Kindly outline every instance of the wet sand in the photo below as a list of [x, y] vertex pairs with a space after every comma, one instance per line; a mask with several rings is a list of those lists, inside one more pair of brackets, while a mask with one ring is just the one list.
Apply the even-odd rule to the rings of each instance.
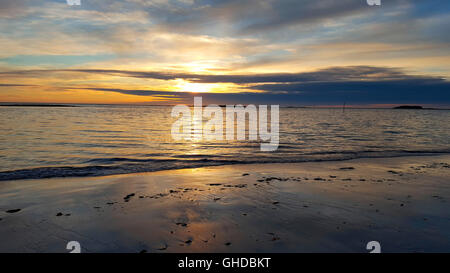
[[380, 241], [382, 252], [450, 252], [450, 155], [348, 160], [350, 161], [283, 164], [265, 164], [222, 166], [92, 178], [70, 178], [12, 181], [0, 182], [0, 252], [68, 252], [65, 245], [70, 241], [79, 241], [83, 252], [315, 252], [368, 252], [365, 245], [370, 241]]

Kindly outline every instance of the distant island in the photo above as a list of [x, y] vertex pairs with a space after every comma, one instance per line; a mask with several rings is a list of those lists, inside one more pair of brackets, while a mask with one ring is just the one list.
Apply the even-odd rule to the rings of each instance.
[[425, 109], [421, 106], [413, 105], [401, 105], [403, 106], [399, 106], [392, 108], [395, 109]]
[[73, 105], [55, 104], [0, 104], [0, 106], [17, 107], [76, 107], [78, 106]]
[[422, 107], [424, 106], [410, 105], [401, 105], [403, 106], [399, 106], [392, 108], [395, 109], [404, 109], [421, 110], [450, 110], [448, 109], [431, 108]]

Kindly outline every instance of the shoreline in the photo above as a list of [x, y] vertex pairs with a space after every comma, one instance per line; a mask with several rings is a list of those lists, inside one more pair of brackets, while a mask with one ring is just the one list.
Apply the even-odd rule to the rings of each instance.
[[[109, 165], [74, 167], [76, 166], [57, 166], [41, 167], [3, 171], [0, 172], [0, 183], [5, 181], [32, 180], [68, 178], [86, 178], [105, 177], [119, 175], [127, 175], [151, 173], [163, 171], [169, 171], [189, 169], [226, 166], [247, 165], [274, 164], [300, 164], [304, 163], [333, 162], [338, 162], [362, 159], [378, 159], [383, 158], [388, 159], [392, 158], [415, 157], [429, 157], [450, 155], [450, 152], [405, 152], [404, 154], [372, 156], [361, 156], [353, 158], [332, 158], [322, 159], [324, 158], [305, 160], [296, 160], [281, 162], [274, 161], [260, 162], [245, 162], [231, 161], [227, 162], [208, 160], [202, 160], [198, 161], [192, 160], [193, 165], [187, 166], [161, 167], [159, 169], [151, 170], [145, 169], [132, 172], [121, 171], [113, 168], [122, 167], [120, 166]], [[43, 175], [39, 177], [24, 177], [24, 174], [16, 174], [19, 173], [27, 173], [40, 170], [69, 170], [73, 171], [71, 174], [57, 175]], [[104, 173], [93, 174], [89, 175], [85, 174], [79, 174], [75, 175], [79, 170], [92, 169], [101, 169], [104, 168]], [[9, 174], [15, 174], [12, 179], [4, 176]], [[169, 161], [177, 163], [176, 159], [171, 160], [161, 160], [164, 161]], [[133, 168], [137, 168], [133, 164], [129, 164]]]
[[97, 177], [54, 178], [31, 180], [1, 181], [0, 187], [0, 252], [69, 252], [64, 248], [69, 241], [79, 241], [83, 252], [323, 252], [368, 252], [365, 248], [366, 243], [373, 240], [381, 242], [382, 252], [450, 252], [450, 212], [447, 207], [450, 196], [450, 155], [416, 156], [385, 158], [365, 158], [336, 161], [228, 165]]

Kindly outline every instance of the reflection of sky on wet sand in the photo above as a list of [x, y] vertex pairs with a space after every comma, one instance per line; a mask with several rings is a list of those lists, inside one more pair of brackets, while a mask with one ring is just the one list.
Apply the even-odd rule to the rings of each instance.
[[[4, 217], [0, 234], [9, 234], [2, 247], [10, 245], [28, 251], [43, 249], [59, 251], [58, 241], [77, 240], [83, 243], [87, 251], [138, 252], [145, 249], [149, 252], [246, 252], [349, 251], [364, 252], [367, 241], [377, 239], [389, 243], [383, 247], [387, 250], [419, 251], [428, 249], [443, 250], [448, 243], [436, 238], [445, 238], [449, 230], [447, 224], [439, 220], [448, 216], [445, 200], [450, 194], [441, 184], [448, 175], [446, 167], [422, 167], [425, 157], [391, 159], [363, 160], [359, 163], [352, 162], [328, 163], [306, 163], [299, 165], [275, 165], [233, 166], [158, 172], [147, 175], [119, 176], [103, 178], [77, 179], [53, 179], [41, 183], [37, 181], [5, 182], [4, 190], [0, 190], [0, 206], [22, 208], [22, 212]], [[447, 162], [448, 156], [436, 159], [425, 158], [426, 162]], [[32, 242], [30, 248], [25, 248], [23, 237]], [[70, 213], [70, 216], [55, 217], [57, 212]], [[136, 193], [127, 203], [124, 197], [132, 193]], [[56, 235], [48, 243], [48, 232]], [[343, 170], [339, 168], [353, 166], [355, 170]], [[413, 171], [411, 167], [420, 167], [421, 171]], [[13, 225], [16, 231], [8, 232]], [[387, 172], [394, 169], [398, 174]], [[442, 199], [434, 198], [438, 194]]]

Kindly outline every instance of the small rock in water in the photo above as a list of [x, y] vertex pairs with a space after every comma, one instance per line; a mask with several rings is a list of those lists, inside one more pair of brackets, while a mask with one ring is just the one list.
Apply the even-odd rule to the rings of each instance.
[[352, 167], [344, 167], [340, 168], [340, 170], [353, 170], [356, 168]]
[[225, 244], [226, 246], [230, 246], [231, 244], [231, 242], [226, 242]]
[[271, 203], [275, 205], [281, 203], [278, 201], [273, 201], [275, 202]]
[[244, 174], [241, 175], [243, 176], [248, 176], [249, 174], [248, 173], [244, 173]]
[[175, 224], [181, 226], [183, 227], [186, 227], [187, 225], [187, 223], [186, 223], [179, 222]]
[[15, 213], [21, 211], [21, 209], [14, 209], [10, 210], [7, 210], [6, 213]]
[[55, 215], [57, 216], [58, 216], [58, 217], [63, 215], [63, 213], [59, 212]]
[[71, 214], [65, 214], [65, 216], [71, 216]]
[[192, 242], [192, 240], [188, 239], [190, 240], [185, 241], [186, 244], [191, 244]]

